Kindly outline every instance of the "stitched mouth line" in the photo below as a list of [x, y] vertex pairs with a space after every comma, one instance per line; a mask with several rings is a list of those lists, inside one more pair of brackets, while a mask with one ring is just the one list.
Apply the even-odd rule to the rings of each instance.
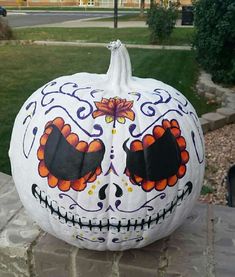
[[85, 228], [89, 228], [90, 230], [97, 229], [101, 231], [104, 229], [107, 230], [111, 229], [115, 229], [119, 232], [124, 229], [128, 231], [133, 227], [135, 231], [139, 227], [141, 231], [145, 227], [149, 228], [155, 224], [160, 223], [160, 220], [164, 220], [168, 214], [172, 214], [175, 207], [181, 204], [185, 197], [192, 193], [192, 186], [193, 186], [191, 182], [187, 182], [181, 194], [177, 196], [176, 200], [171, 202], [170, 206], [168, 208], [164, 208], [162, 212], [158, 212], [155, 216], [149, 216], [148, 219], [142, 218], [144, 219], [140, 220], [136, 219], [133, 223], [130, 219], [125, 223], [118, 219], [117, 223], [112, 223], [108, 218], [106, 222], [101, 221], [100, 219], [98, 224], [93, 223], [90, 219], [88, 222], [84, 222], [79, 216], [77, 220], [73, 214], [70, 218], [67, 211], [62, 215], [60, 207], [55, 208], [52, 204], [53, 201], [49, 200], [47, 196], [43, 197], [40, 189], [37, 190], [38, 186], [35, 184], [32, 185], [32, 193], [35, 199], [39, 200], [40, 204], [44, 204], [46, 209], [50, 211], [51, 215], [55, 215], [59, 220], [64, 219], [65, 223], [72, 223], [72, 225], [77, 227], [81, 229]]

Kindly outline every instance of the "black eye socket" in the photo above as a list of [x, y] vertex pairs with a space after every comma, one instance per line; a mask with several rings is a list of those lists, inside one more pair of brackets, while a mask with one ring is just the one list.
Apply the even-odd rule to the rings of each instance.
[[101, 146], [101, 149], [95, 152], [82, 152], [78, 150], [66, 140], [66, 139], [56, 125], [49, 125], [48, 128], [51, 126], [52, 130], [50, 134], [45, 145], [44, 156], [45, 165], [48, 169], [50, 173], [59, 179], [64, 180], [76, 180], [84, 177], [87, 173], [95, 171], [101, 164], [105, 151], [104, 143], [100, 140], [98, 140]]
[[148, 147], [138, 151], [132, 151], [127, 148], [127, 143], [129, 139], [124, 142], [123, 148], [127, 155], [126, 162], [126, 167], [129, 171], [132, 176], [136, 175], [144, 179], [152, 181], [158, 181], [167, 178], [176, 174], [181, 164], [181, 155], [180, 149], [177, 143], [176, 139], [169, 129], [167, 129], [161, 138], [160, 138]]

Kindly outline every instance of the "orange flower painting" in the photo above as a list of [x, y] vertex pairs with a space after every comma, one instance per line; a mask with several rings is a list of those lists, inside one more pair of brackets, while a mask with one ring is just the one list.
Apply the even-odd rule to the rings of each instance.
[[127, 121], [125, 120], [128, 119], [132, 121], [135, 119], [135, 115], [132, 109], [133, 105], [133, 101], [127, 101], [126, 99], [122, 99], [118, 97], [113, 97], [115, 98], [104, 98], [99, 102], [95, 102], [95, 105], [97, 109], [93, 113], [93, 118], [96, 118], [101, 116], [105, 116], [105, 120], [107, 124], [113, 122], [113, 127], [115, 128], [116, 121], [119, 123], [123, 124]]

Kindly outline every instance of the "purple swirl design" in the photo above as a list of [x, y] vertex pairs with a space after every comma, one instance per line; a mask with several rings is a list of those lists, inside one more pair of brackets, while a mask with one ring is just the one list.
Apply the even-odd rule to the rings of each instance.
[[157, 101], [153, 102], [150, 101], [146, 102], [143, 103], [140, 108], [141, 112], [146, 116], [151, 117], [156, 115], [156, 106], [160, 104], [165, 104], [169, 102], [172, 98], [168, 91], [167, 91], [163, 89], [157, 88], [157, 90], [156, 88], [152, 94], [157, 96], [159, 98]]
[[[203, 163], [205, 158], [203, 150], [201, 152], [201, 156], [199, 153], [198, 146], [200, 145], [197, 145], [195, 137], [196, 137], [194, 132], [192, 131], [191, 130], [191, 135], [195, 151], [199, 164], [202, 164]], [[200, 124], [198, 119], [196, 115], [192, 112], [190, 112], [190, 114], [197, 128], [200, 140], [200, 144], [203, 145], [203, 140], [200, 130], [199, 124]]]
[[137, 138], [144, 134], [147, 130], [155, 125], [157, 121], [164, 117], [167, 114], [171, 112], [174, 112], [180, 115], [180, 116], [184, 116], [183, 115], [179, 110], [173, 109], [169, 109], [169, 110], [165, 112], [165, 113], [161, 115], [154, 121], [141, 132], [136, 134], [134, 134], [134, 132], [137, 126], [136, 124], [131, 124], [129, 127], [129, 131], [132, 137]]
[[23, 153], [26, 159], [27, 157], [27, 160], [31, 152], [33, 145], [35, 141], [36, 136], [38, 129], [37, 127], [34, 127], [32, 131], [32, 135], [33, 135], [32, 141], [28, 151], [26, 153], [26, 148], [25, 143], [26, 135], [28, 134], [28, 130], [30, 125], [30, 123], [35, 114], [37, 106], [37, 102], [35, 100], [34, 102], [30, 102], [26, 107], [26, 111], [29, 111], [29, 109], [32, 109], [31, 114], [27, 115], [27, 116], [23, 121], [23, 126], [28, 121], [23, 138]]
[[157, 198], [160, 197], [161, 200], [165, 198], [166, 196], [167, 195], [163, 192], [155, 196], [143, 204], [138, 208], [133, 210], [123, 210], [118, 207], [121, 205], [121, 200], [116, 200], [115, 205], [115, 206], [117, 210], [117, 211], [125, 213], [134, 213], [144, 208], [147, 208], [148, 211], [150, 211], [154, 210], [154, 207], [150, 205], [147, 205], [151, 202]]
[[95, 98], [94, 94], [99, 93], [105, 91], [100, 89], [94, 89], [96, 90], [92, 90], [90, 93], [91, 97], [94, 98]]
[[79, 203], [72, 198], [72, 197], [67, 194], [63, 193], [60, 193], [59, 196], [59, 198], [63, 199], [65, 197], [70, 198], [73, 202], [69, 207], [70, 210], [72, 210], [76, 207], [78, 207], [84, 211], [89, 212], [97, 212], [102, 210], [103, 208], [103, 204], [102, 202], [98, 202], [97, 205], [100, 208], [96, 209], [86, 209], [79, 204], [77, 204]]
[[[81, 106], [77, 111], [77, 115], [79, 119], [84, 119], [88, 117], [93, 112], [93, 108], [91, 104], [87, 101], [80, 98], [76, 95], [77, 92], [81, 90], [86, 90], [91, 88], [89, 87], [79, 88], [77, 84], [71, 82], [65, 83], [59, 87], [59, 89], [55, 91], [56, 90], [48, 91], [47, 92], [44, 90], [50, 86], [53, 86], [57, 84], [56, 82], [51, 82], [53, 83], [48, 84], [43, 88], [41, 92], [43, 96], [41, 101], [41, 105], [44, 107], [47, 106], [55, 101], [55, 98], [52, 96], [55, 95], [60, 94], [69, 96], [77, 100]], [[72, 91], [68, 92], [67, 89], [72, 87]], [[49, 102], [46, 102], [46, 98], [49, 98]]]
[[105, 242], [105, 238], [101, 237], [97, 237], [96, 240], [92, 240], [88, 238], [78, 235], [76, 235], [76, 238], [82, 241], [87, 240], [85, 241], [93, 242], [97, 242], [101, 243]]
[[138, 102], [141, 97], [141, 93], [137, 92], [130, 92], [127, 94], [132, 95], [133, 95], [137, 97], [137, 98], [136, 102], [137, 100]]
[[[147, 201], [138, 208], [137, 209], [129, 210], [124, 210], [119, 208], [119, 207], [121, 204], [121, 200], [116, 200], [115, 205], [116, 211], [122, 212], [125, 213], [134, 213], [142, 209], [147, 208], [148, 211], [150, 211], [154, 210], [154, 207], [148, 204], [157, 198], [164, 199], [166, 196], [167, 195], [163, 192], [159, 194]], [[58, 197], [62, 199], [67, 197], [72, 200], [72, 202], [74, 203], [70, 204], [69, 208], [70, 210], [74, 210], [75, 207], [79, 207], [82, 210], [88, 212], [97, 212], [102, 210], [103, 208], [104, 207], [102, 202], [98, 202], [97, 205], [100, 208], [96, 209], [87, 209], [83, 207], [75, 200], [69, 195], [65, 193], [60, 193]], [[115, 211], [115, 210], [110, 204], [107, 209], [104, 211], [112, 210], [114, 213]]]
[[114, 243], [120, 243], [128, 241], [133, 241], [134, 240], [136, 242], [142, 241], [144, 239], [141, 235], [141, 237], [139, 237], [128, 239], [121, 240], [120, 238], [113, 238], [112, 241]]
[[[48, 84], [43, 88], [41, 92], [43, 96], [41, 100], [41, 106], [44, 107], [50, 106], [45, 112], [46, 115], [51, 111], [55, 109], [62, 109], [70, 118], [84, 133], [90, 137], [100, 137], [103, 133], [103, 129], [99, 124], [95, 124], [92, 129], [92, 133], [83, 128], [79, 122], [79, 120], [83, 120], [90, 116], [93, 112], [93, 108], [89, 101], [82, 99], [77, 96], [78, 92], [82, 90], [88, 90], [92, 87], [79, 87], [77, 83], [69, 82], [65, 83], [58, 88], [59, 89], [54, 89], [55, 85], [57, 85], [57, 81], [55, 81]], [[79, 106], [76, 112], [76, 116], [71, 114], [71, 112], [65, 107], [61, 105], [57, 104], [57, 105], [52, 103], [55, 101], [55, 96], [58, 96], [58, 94], [66, 95], [77, 101], [76, 105], [80, 105]], [[93, 92], [94, 94], [94, 89]]]
[[92, 134], [85, 129], [80, 125], [78, 124], [76, 120], [72, 117], [67, 109], [59, 105], [55, 105], [57, 106], [54, 106], [48, 109], [45, 113], [45, 114], [49, 113], [52, 109], [56, 109], [56, 108], [64, 110], [64, 111], [73, 122], [86, 134], [90, 137], [98, 137], [102, 135], [103, 133], [103, 128], [98, 124], [94, 124], [93, 127], [93, 131], [97, 131], [97, 133], [92, 133]]

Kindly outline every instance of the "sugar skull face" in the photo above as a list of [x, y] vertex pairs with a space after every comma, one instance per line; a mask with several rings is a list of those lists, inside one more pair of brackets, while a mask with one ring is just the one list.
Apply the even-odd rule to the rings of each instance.
[[35, 221], [46, 231], [78, 247], [99, 250], [121, 250], [144, 246], [169, 234], [177, 228], [189, 213], [200, 192], [204, 169], [204, 150], [202, 134], [199, 121], [190, 103], [177, 91], [171, 87], [152, 79], [131, 78], [129, 57], [124, 46], [118, 41], [110, 45], [112, 52], [110, 68], [106, 74], [102, 75], [83, 73], [58, 78], [39, 89], [27, 100], [16, 118], [11, 141], [10, 154], [13, 177], [22, 202]]

